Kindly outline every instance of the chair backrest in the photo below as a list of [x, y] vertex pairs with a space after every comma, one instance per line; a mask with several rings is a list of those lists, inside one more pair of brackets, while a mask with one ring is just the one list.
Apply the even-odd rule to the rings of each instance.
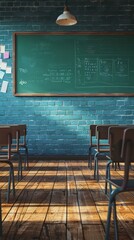
[[[130, 166], [131, 162], [134, 162], [134, 128], [128, 128], [124, 130], [123, 138], [122, 143], [121, 156], [122, 160], [125, 164], [124, 177], [124, 179], [122, 187], [124, 190], [127, 189], [128, 185], [129, 176], [130, 170]], [[131, 182], [131, 184], [129, 186], [129, 190], [134, 190], [134, 178]]]
[[113, 163], [114, 162], [123, 162], [123, 160], [121, 156], [122, 142], [124, 131], [124, 130], [128, 128], [128, 125], [120, 125], [116, 126], [111, 126], [108, 131], [109, 142], [110, 148], [110, 157]]
[[96, 124], [91, 124], [93, 125], [90, 125], [89, 129], [90, 141], [90, 145], [91, 147], [94, 146], [96, 145], [93, 143], [93, 137], [95, 140], [96, 136], [96, 127], [97, 125]]
[[20, 136], [19, 131], [19, 125], [10, 125], [11, 134], [12, 136], [12, 140], [16, 141], [14, 142], [14, 146], [18, 152], [19, 146], [19, 140]]
[[[19, 135], [21, 139], [23, 144], [25, 145], [26, 143], [26, 139], [27, 129], [26, 124], [22, 124], [18, 125], [19, 127]], [[21, 138], [22, 137], [24, 138]]]
[[6, 147], [7, 147], [8, 160], [9, 158], [10, 160], [11, 152], [11, 146], [12, 140], [10, 127], [0, 127], [0, 151], [1, 149], [1, 148]]
[[123, 126], [113, 126], [109, 128], [109, 133], [108, 131], [109, 137], [110, 153], [110, 157], [113, 163], [114, 162], [122, 162], [121, 154], [122, 142], [124, 130], [127, 127]]
[[8, 140], [12, 141], [11, 140], [11, 134], [10, 127], [2, 126], [0, 128], [0, 146], [7, 146], [8, 144]]
[[109, 136], [108, 133], [108, 129], [112, 126], [114, 125], [109, 124], [107, 125], [98, 125], [96, 126], [96, 130], [97, 146], [98, 153], [99, 152], [104, 148], [106, 147], [107, 149], [109, 145], [108, 136]]

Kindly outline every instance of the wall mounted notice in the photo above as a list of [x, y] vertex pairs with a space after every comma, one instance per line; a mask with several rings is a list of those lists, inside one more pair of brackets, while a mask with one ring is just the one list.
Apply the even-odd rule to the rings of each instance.
[[56, 33], [55, 32], [49, 33], [37, 33], [19, 32], [13, 34], [14, 42], [14, 87], [13, 91], [15, 96], [134, 96], [134, 49], [133, 45], [134, 41], [134, 33], [75, 33], [70, 32], [60, 33], [62, 32]]
[[6, 48], [4, 44], [3, 44], [1, 45], [0, 46], [0, 80], [3, 80], [1, 81], [0, 82], [0, 92], [5, 93], [7, 92], [8, 82], [9, 81], [4, 81], [4, 79], [6, 75], [7, 74], [11, 74], [11, 66], [8, 66], [8, 60], [10, 57], [10, 55], [9, 51], [6, 51]]
[[1, 88], [1, 92], [6, 93], [7, 92], [8, 82], [7, 81], [3, 81], [2, 84]]

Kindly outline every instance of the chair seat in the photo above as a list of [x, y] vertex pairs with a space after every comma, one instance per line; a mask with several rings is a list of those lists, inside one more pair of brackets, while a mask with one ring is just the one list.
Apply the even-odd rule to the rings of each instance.
[[[1, 159], [8, 160], [8, 156], [6, 152], [4, 153], [0, 153], [0, 161]], [[11, 154], [10, 157], [12, 160], [14, 158], [14, 154]]]
[[103, 151], [98, 152], [98, 150], [97, 149], [93, 149], [94, 155], [96, 158], [97, 156], [97, 160], [108, 160], [110, 156], [110, 154], [109, 149], [103, 149]]
[[[122, 188], [124, 180], [125, 179], [120, 180], [122, 179], [111, 179], [107, 181], [112, 184], [114, 186], [118, 188]], [[127, 191], [131, 191], [131, 188], [133, 191], [134, 187], [134, 179], [129, 179], [129, 181], [127, 183]]]

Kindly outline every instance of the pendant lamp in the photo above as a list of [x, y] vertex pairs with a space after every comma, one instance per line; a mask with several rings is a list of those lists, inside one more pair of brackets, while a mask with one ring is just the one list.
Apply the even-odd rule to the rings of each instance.
[[75, 17], [76, 16], [74, 16], [70, 13], [68, 8], [67, 5], [67, 1], [65, 1], [64, 8], [64, 10], [62, 14], [58, 16], [58, 17], [56, 21], [57, 24], [63, 26], [69, 26], [74, 25], [78, 22], [77, 21]]

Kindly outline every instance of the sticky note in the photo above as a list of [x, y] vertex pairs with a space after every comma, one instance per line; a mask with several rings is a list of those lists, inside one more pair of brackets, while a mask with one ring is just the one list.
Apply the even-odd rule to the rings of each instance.
[[2, 84], [1, 88], [1, 92], [6, 93], [7, 92], [8, 82], [7, 81], [3, 81]]
[[4, 59], [8, 59], [9, 57], [9, 51], [5, 51], [3, 55], [3, 57]]

